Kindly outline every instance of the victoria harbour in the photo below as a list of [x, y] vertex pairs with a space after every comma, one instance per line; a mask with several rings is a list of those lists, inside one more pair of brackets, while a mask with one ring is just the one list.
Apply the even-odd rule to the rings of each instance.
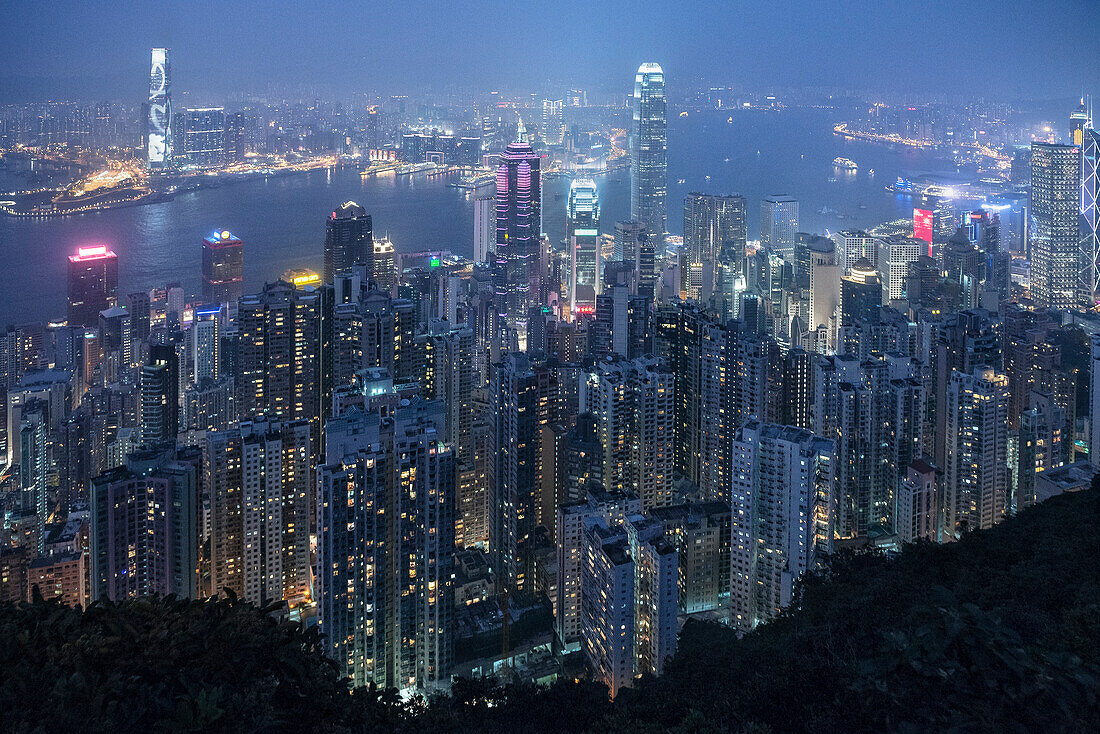
[[[325, 212], [350, 199], [372, 212], [376, 232], [391, 238], [399, 252], [442, 250], [469, 257], [472, 243], [472, 196], [447, 184], [449, 179], [418, 174], [361, 177], [355, 165], [241, 182], [181, 194], [166, 202], [51, 219], [0, 218], [0, 253], [6, 266], [0, 272], [0, 323], [24, 321], [43, 311], [61, 316], [64, 310], [64, 255], [83, 245], [107, 244], [120, 255], [120, 288], [138, 291], [166, 281], [180, 283], [188, 293], [198, 292], [201, 239], [215, 230], [229, 230], [245, 241], [245, 288], [257, 288], [291, 268], [318, 268], [321, 261]], [[670, 119], [669, 146], [684, 154], [672, 157], [669, 168], [669, 198], [674, 202], [690, 192], [744, 194], [750, 203], [749, 232], [756, 238], [758, 219], [751, 208], [764, 196], [776, 193], [792, 194], [804, 202], [801, 218], [806, 231], [863, 228], [911, 215], [912, 201], [886, 192], [884, 187], [897, 176], [918, 171], [955, 171], [951, 163], [927, 152], [841, 138], [832, 133], [834, 115], [822, 110], [791, 110], [707, 111]], [[614, 173], [599, 177], [603, 233], [613, 233], [615, 221], [629, 218], [628, 176]], [[565, 198], [569, 177], [547, 178], [543, 190], [543, 228], [553, 243], [565, 237]], [[861, 167], [854, 173], [838, 171], [831, 163], [837, 155], [857, 160]], [[679, 216], [669, 216], [669, 231], [678, 235], [683, 227]]]

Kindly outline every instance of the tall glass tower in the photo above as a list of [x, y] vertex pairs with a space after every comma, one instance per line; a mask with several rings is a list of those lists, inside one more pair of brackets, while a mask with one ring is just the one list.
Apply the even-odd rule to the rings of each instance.
[[497, 314], [501, 317], [500, 325], [512, 331], [519, 346], [526, 344], [527, 310], [537, 302], [539, 292], [538, 265], [541, 228], [541, 197], [540, 160], [528, 143], [516, 141], [507, 146], [496, 173], [496, 251], [494, 263]]
[[173, 140], [171, 96], [171, 77], [168, 48], [152, 48], [151, 55], [150, 88], [148, 107], [147, 134], [147, 158], [150, 169], [162, 169], [172, 164]]
[[1076, 146], [1032, 142], [1031, 173], [1031, 198], [1032, 238], [1030, 295], [1036, 305], [1063, 310], [1073, 308], [1076, 303], [1080, 269], [1081, 165], [1081, 148]]
[[595, 182], [589, 178], [578, 178], [571, 183], [567, 207], [567, 220], [570, 273], [569, 283], [570, 313], [574, 316], [591, 314], [595, 311], [598, 278], [599, 210], [599, 199]]
[[657, 63], [643, 63], [636, 74], [633, 98], [633, 122], [630, 140], [631, 156], [631, 217], [645, 225], [653, 237], [661, 237], [666, 231], [667, 155], [667, 135], [666, 102], [663, 70]]

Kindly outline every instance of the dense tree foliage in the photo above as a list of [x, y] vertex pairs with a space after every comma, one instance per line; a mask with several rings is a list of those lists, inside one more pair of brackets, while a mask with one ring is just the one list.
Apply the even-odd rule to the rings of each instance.
[[230, 599], [199, 602], [143, 599], [121, 604], [95, 604], [84, 613], [45, 603], [0, 607], [0, 731], [15, 732], [70, 730], [114, 731], [617, 732], [960, 731], [1098, 731], [1100, 721], [1100, 486], [1090, 491], [1057, 497], [994, 528], [946, 546], [916, 545], [893, 558], [869, 553], [842, 554], [801, 586], [796, 605], [779, 619], [740, 639], [716, 624], [690, 623], [683, 630], [679, 652], [662, 678], [642, 680], [610, 703], [602, 685], [562, 682], [546, 688], [485, 680], [457, 682], [450, 696], [401, 702], [394, 692], [365, 689], [349, 692], [321, 651], [317, 634]]

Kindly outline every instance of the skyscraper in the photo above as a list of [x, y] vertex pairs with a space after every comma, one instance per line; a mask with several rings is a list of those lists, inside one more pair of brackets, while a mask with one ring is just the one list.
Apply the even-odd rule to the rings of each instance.
[[489, 253], [495, 244], [495, 202], [493, 196], [484, 196], [474, 200], [474, 239], [473, 258], [474, 262], [488, 262]]
[[348, 269], [358, 262], [372, 264], [374, 252], [372, 234], [372, 220], [363, 207], [352, 201], [347, 201], [334, 210], [327, 219], [323, 266], [323, 284], [332, 283], [335, 273]]
[[229, 588], [240, 598], [257, 604], [285, 600], [292, 609], [310, 600], [309, 541], [311, 489], [311, 430], [307, 421], [269, 422], [263, 419], [242, 422], [239, 427], [207, 434], [203, 452], [204, 490], [209, 495], [211, 591], [220, 593]]
[[117, 305], [118, 273], [118, 260], [116, 254], [103, 245], [78, 248], [76, 254], [69, 256], [68, 277], [68, 322], [70, 326], [80, 326], [85, 327], [98, 325], [99, 313]]
[[892, 301], [899, 301], [906, 297], [906, 282], [909, 271], [909, 263], [916, 261], [928, 251], [928, 244], [919, 239], [902, 235], [894, 235], [879, 241], [878, 248], [877, 268], [882, 289], [882, 303], [887, 306]]
[[790, 603], [797, 579], [815, 565], [820, 556], [830, 550], [832, 532], [830, 510], [833, 501], [834, 463], [832, 442], [796, 428], [762, 423], [754, 420], [743, 425], [734, 438], [732, 482], [733, 540], [731, 548], [733, 622], [738, 629], [747, 630], [774, 617]]
[[89, 494], [91, 515], [90, 548], [91, 595], [94, 600], [104, 596], [116, 601], [136, 596], [173, 594], [186, 598], [198, 598], [198, 556], [200, 501], [200, 472], [197, 452], [189, 458], [178, 456], [174, 443], [148, 447], [128, 455], [125, 464], [92, 479]]
[[172, 164], [173, 148], [173, 114], [171, 102], [171, 72], [168, 48], [153, 48], [151, 52], [151, 65], [146, 136], [147, 146], [147, 162], [150, 169], [164, 169]]
[[1003, 519], [1008, 508], [1010, 478], [1008, 460], [1008, 378], [987, 367], [977, 367], [971, 374], [953, 370], [947, 388], [943, 509], [943, 532], [946, 539], [970, 530], [986, 529]]
[[1100, 133], [1089, 125], [1082, 133], [1083, 142], [1081, 146], [1081, 191], [1080, 202], [1081, 216], [1080, 229], [1081, 240], [1080, 247], [1081, 269], [1081, 302], [1090, 307], [1100, 302], [1100, 205]]
[[783, 194], [765, 197], [761, 204], [760, 244], [763, 248], [780, 256], [793, 263], [796, 236], [799, 228], [799, 202], [792, 197]]
[[1032, 178], [1030, 211], [1032, 220], [1031, 298], [1037, 305], [1058, 309], [1069, 309], [1076, 305], [1080, 269], [1081, 165], [1081, 147], [1048, 143], [1032, 143], [1031, 172]]
[[747, 229], [745, 199], [740, 194], [722, 195], [712, 195], [692, 192], [685, 196], [683, 218], [684, 247], [688, 250], [690, 263], [723, 263], [739, 272], [743, 271], [743, 264], [747, 242]]
[[226, 150], [226, 119], [224, 107], [187, 109], [184, 116], [183, 149], [186, 163], [191, 166], [206, 168], [223, 166], [227, 163]]
[[508, 144], [496, 173], [496, 250], [494, 259], [496, 304], [501, 326], [511, 330], [519, 344], [525, 344], [527, 315], [530, 308], [536, 304], [539, 294], [538, 264], [541, 227], [541, 193], [540, 160], [528, 143], [519, 141]]
[[579, 315], [591, 315], [595, 309], [598, 281], [599, 199], [595, 182], [588, 178], [576, 178], [570, 185], [567, 207], [567, 238], [570, 264], [569, 293], [570, 314], [575, 318]]
[[202, 248], [202, 265], [203, 299], [209, 303], [236, 303], [243, 293], [243, 242], [234, 236], [226, 229], [204, 238]]
[[642, 223], [653, 237], [661, 238], [667, 230], [666, 215], [667, 169], [667, 131], [665, 85], [663, 71], [657, 63], [643, 63], [638, 69], [635, 79], [633, 98], [633, 120], [630, 140], [631, 162], [631, 218]]
[[150, 348], [147, 364], [142, 367], [140, 388], [141, 394], [141, 437], [144, 442], [152, 443], [175, 442], [179, 428], [179, 357], [174, 346], [170, 344], [153, 344]]
[[425, 690], [448, 681], [453, 654], [453, 578], [455, 499], [455, 465], [452, 447], [442, 442], [431, 421], [413, 405], [399, 410], [393, 419], [366, 429], [370, 436], [353, 439], [358, 448], [337, 462], [319, 467], [319, 506], [318, 527], [320, 623], [333, 658], [354, 684]]

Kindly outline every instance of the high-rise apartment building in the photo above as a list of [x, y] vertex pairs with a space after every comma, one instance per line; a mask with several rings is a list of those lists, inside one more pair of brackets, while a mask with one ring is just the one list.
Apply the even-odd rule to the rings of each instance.
[[1033, 143], [1031, 159], [1031, 281], [1030, 292], [1032, 300], [1038, 305], [1058, 309], [1069, 309], [1076, 305], [1081, 264], [1080, 259], [1081, 237], [1080, 227], [1081, 205], [1081, 147], [1049, 143]]
[[116, 254], [103, 245], [78, 248], [76, 254], [69, 256], [68, 275], [68, 322], [70, 326], [97, 326], [100, 312], [111, 308], [117, 304], [118, 274], [118, 260]]
[[292, 609], [311, 601], [309, 546], [312, 460], [311, 427], [307, 421], [270, 422], [261, 418], [228, 430], [207, 433], [203, 453], [203, 487], [210, 500], [210, 582], [213, 593], [230, 588], [238, 598], [258, 604], [284, 600]]
[[319, 468], [318, 545], [320, 575], [318, 579], [320, 623], [333, 659], [354, 684], [426, 690], [448, 683], [453, 656], [455, 487], [456, 468], [452, 447], [444, 443], [432, 422], [412, 406], [398, 410], [392, 420], [367, 422], [367, 435], [347, 436], [345, 457]]
[[911, 463], [907, 470], [906, 476], [899, 487], [896, 517], [896, 531], [900, 542], [909, 543], [921, 540], [935, 541], [938, 536], [938, 496], [937, 469], [923, 459], [917, 459]]
[[778, 255], [793, 263], [795, 244], [799, 227], [799, 202], [791, 196], [780, 194], [765, 197], [761, 203], [760, 243], [765, 250]]
[[372, 233], [372, 220], [363, 207], [352, 201], [347, 201], [335, 209], [328, 218], [326, 224], [326, 234], [324, 246], [323, 283], [332, 283], [335, 274], [348, 269], [357, 263], [372, 265], [374, 253]]
[[667, 108], [664, 73], [657, 63], [643, 63], [636, 73], [633, 96], [633, 120], [630, 139], [631, 163], [631, 218], [643, 224], [652, 237], [661, 238], [667, 230], [666, 215], [667, 173]]
[[733, 582], [731, 595], [732, 621], [737, 628], [747, 630], [775, 617], [791, 600], [795, 585], [802, 574], [814, 567], [820, 555], [830, 550], [832, 534], [830, 509], [833, 501], [834, 461], [832, 442], [797, 428], [749, 421], [736, 434], [733, 445], [732, 497], [733, 533], [731, 560]]
[[599, 199], [595, 182], [587, 178], [577, 178], [571, 183], [567, 203], [567, 243], [570, 264], [569, 285], [569, 310], [573, 318], [592, 314], [595, 310], [599, 276]]
[[141, 407], [141, 439], [147, 443], [175, 442], [179, 429], [179, 411], [180, 359], [175, 346], [170, 344], [155, 344], [150, 346], [147, 363], [142, 367], [140, 381]]
[[977, 367], [970, 373], [954, 371], [947, 386], [942, 522], [944, 539], [949, 539], [968, 531], [989, 528], [1004, 518], [1008, 508], [1010, 475], [1008, 456], [1008, 409], [1009, 399], [1008, 378], [988, 367]]
[[204, 238], [202, 248], [202, 266], [203, 300], [209, 303], [236, 303], [243, 293], [243, 267], [244, 251], [243, 242], [225, 229]]
[[198, 555], [201, 475], [198, 452], [178, 452], [173, 443], [148, 446], [126, 456], [125, 464], [92, 479], [89, 492], [91, 518], [90, 539], [90, 575], [92, 600], [103, 596], [116, 601], [136, 596], [173, 594], [186, 598], [198, 598]]

